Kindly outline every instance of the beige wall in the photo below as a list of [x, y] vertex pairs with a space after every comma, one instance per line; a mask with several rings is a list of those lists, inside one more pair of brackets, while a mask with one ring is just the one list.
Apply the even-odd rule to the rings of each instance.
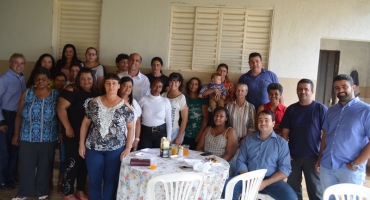
[[[289, 105], [296, 101], [295, 86], [298, 79], [305, 77], [316, 81], [321, 38], [344, 39], [353, 40], [370, 41], [370, 4], [368, 0], [354, 0], [350, 1], [328, 0], [323, 1], [307, 0], [215, 0], [176, 0], [176, 3], [204, 5], [245, 6], [274, 7], [274, 17], [272, 29], [272, 37], [269, 64], [269, 69], [275, 72], [284, 86], [284, 92], [285, 104]], [[168, 61], [171, 5], [175, 0], [103, 0], [100, 45], [100, 62], [106, 66], [114, 66], [114, 60], [117, 54], [122, 53], [139, 52], [143, 57], [143, 68], [149, 68], [150, 59], [155, 56], [161, 56], [164, 61]], [[11, 1], [0, 1], [0, 46], [0, 71], [5, 71], [8, 65], [6, 61], [13, 52], [21, 52], [25, 54], [29, 62], [35, 62], [41, 53], [52, 53], [52, 16], [53, 0], [35, 0], [31, 1], [17, 0]], [[197, 76], [201, 78], [204, 83], [209, 81], [210, 73], [187, 72], [181, 71], [186, 78]], [[235, 83], [241, 74], [230, 74], [231, 80]], [[108, 67], [108, 71], [114, 70], [114, 67]], [[169, 74], [170, 70], [164, 73]]]

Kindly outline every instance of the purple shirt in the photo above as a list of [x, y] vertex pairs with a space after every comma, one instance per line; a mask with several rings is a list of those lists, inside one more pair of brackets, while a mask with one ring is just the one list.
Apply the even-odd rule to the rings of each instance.
[[248, 93], [246, 99], [247, 101], [251, 103], [257, 108], [261, 105], [265, 104], [269, 102], [267, 87], [270, 83], [277, 83], [279, 82], [277, 77], [276, 74], [270, 71], [266, 70], [262, 68], [262, 69], [261, 73], [257, 76], [256, 77], [252, 75], [250, 70], [246, 73], [240, 77], [238, 83], [243, 83], [247, 85], [248, 87]]

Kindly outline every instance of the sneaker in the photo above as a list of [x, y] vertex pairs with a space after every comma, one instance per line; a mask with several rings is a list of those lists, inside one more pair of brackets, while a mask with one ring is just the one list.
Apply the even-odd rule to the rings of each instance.
[[16, 188], [14, 186], [7, 183], [0, 183], [0, 189], [3, 190], [10, 190]]

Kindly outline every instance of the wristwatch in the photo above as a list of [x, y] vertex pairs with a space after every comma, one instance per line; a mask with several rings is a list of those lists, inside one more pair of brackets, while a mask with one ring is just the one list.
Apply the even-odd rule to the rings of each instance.
[[352, 162], [351, 161], [351, 165], [354, 171], [356, 171], [360, 169], [360, 166], [355, 164]]

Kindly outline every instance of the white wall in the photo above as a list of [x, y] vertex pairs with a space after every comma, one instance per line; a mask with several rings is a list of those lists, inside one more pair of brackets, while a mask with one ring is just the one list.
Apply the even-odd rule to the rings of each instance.
[[350, 74], [352, 70], [357, 70], [359, 74], [360, 86], [368, 86], [368, 80], [370, 76], [370, 43], [366, 42], [350, 41], [343, 40], [321, 39], [321, 50], [335, 50], [340, 51], [339, 74]]
[[[321, 38], [331, 38], [370, 41], [370, 0], [354, 0], [350, 1], [340, 0], [248, 0], [177, 0], [176, 3], [195, 3], [203, 5], [252, 6], [263, 6], [274, 7], [274, 18], [269, 69], [277, 73], [279, 78], [296, 78], [307, 77], [315, 80], [317, 76], [317, 69]], [[114, 59], [117, 54], [123, 52], [139, 52], [144, 58], [143, 66], [149, 67], [150, 58], [154, 56], [161, 56], [164, 60], [168, 60], [168, 53], [171, 3], [176, 1], [166, 0], [103, 0], [100, 47], [100, 60], [102, 64], [114, 66]], [[30, 1], [18, 0], [4, 1], [0, 2], [0, 46], [0, 60], [7, 60], [13, 52], [23, 52], [30, 61], [36, 61], [39, 55], [45, 52], [51, 52], [52, 24], [52, 0], [34, 0]]]

